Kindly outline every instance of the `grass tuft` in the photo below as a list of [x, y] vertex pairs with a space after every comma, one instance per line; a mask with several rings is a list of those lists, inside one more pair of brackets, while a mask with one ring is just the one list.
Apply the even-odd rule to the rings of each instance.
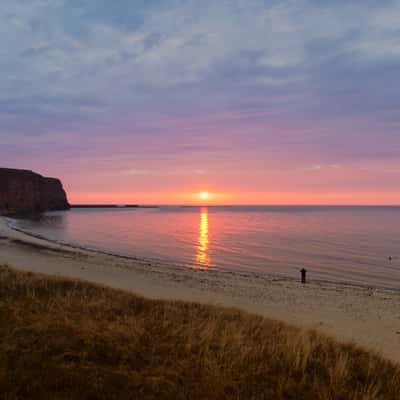
[[199, 399], [239, 399], [332, 400], [349, 399], [356, 400], [399, 399], [400, 387], [400, 367], [391, 362], [352, 344], [342, 344], [313, 331], [306, 331], [275, 321], [235, 310], [178, 301], [160, 301], [145, 299], [129, 293], [79, 281], [22, 272], [3, 266], [0, 270], [0, 395], [5, 399]]

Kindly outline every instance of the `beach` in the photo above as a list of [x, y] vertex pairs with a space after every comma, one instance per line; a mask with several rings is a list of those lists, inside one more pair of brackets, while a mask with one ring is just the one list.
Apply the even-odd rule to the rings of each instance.
[[0, 264], [7, 264], [21, 270], [51, 274], [81, 279], [121, 289], [128, 290], [145, 297], [159, 299], [177, 299], [239, 308], [251, 312], [306, 328], [312, 328], [344, 341], [351, 341], [378, 352], [395, 361], [400, 362], [400, 292], [389, 290], [330, 284], [312, 281], [312, 275], [305, 286], [296, 280], [258, 274], [246, 274], [231, 272], [208, 271], [177, 267], [172, 264], [150, 262], [145, 260], [125, 258], [63, 245], [27, 235], [9, 227], [6, 218], [0, 218]]

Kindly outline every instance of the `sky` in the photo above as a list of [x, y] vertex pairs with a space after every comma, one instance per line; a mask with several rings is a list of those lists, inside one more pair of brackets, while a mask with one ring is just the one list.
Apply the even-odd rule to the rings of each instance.
[[339, 0], [325, 1], [203, 0], [199, 1], [79, 0], [0, 0], [0, 166], [29, 169], [61, 179], [72, 203], [192, 204], [202, 202], [199, 192], [209, 192], [208, 203], [213, 204], [400, 204], [400, 1]]

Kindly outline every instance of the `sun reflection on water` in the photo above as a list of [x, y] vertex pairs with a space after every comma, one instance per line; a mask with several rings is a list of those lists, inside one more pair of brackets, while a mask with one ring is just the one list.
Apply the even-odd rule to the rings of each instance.
[[197, 261], [200, 265], [201, 268], [207, 268], [210, 262], [208, 253], [209, 243], [209, 236], [208, 213], [208, 208], [201, 208], [200, 217], [199, 236], [198, 240], [197, 253]]

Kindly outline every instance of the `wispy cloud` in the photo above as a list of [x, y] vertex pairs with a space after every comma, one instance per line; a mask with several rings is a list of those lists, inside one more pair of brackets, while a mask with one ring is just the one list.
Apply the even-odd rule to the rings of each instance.
[[166, 169], [168, 170], [162, 169], [129, 169], [121, 173], [133, 176], [153, 176], [157, 177], [168, 176], [191, 175], [203, 175], [207, 172], [202, 169], [187, 170], [183, 169], [176, 170], [172, 169], [172, 170]]

